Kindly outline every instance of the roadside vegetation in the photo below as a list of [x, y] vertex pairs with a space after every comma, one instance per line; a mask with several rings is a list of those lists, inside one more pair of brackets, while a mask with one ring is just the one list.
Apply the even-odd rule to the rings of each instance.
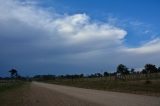
[[17, 80], [0, 80], [0, 92], [3, 92], [11, 89], [15, 89], [20, 87], [25, 83], [23, 81]]
[[33, 78], [34, 80], [39, 81], [56, 84], [63, 85], [78, 87], [85, 88], [101, 90], [105, 90], [123, 92], [132, 93], [149, 95], [158, 96], [160, 96], [160, 68], [157, 68], [155, 65], [151, 64], [147, 64], [145, 65], [143, 70], [139, 71], [136, 71], [136, 70], [132, 68], [130, 69], [125, 66], [126, 65], [121, 64], [117, 66], [117, 68], [116, 72], [109, 73], [107, 71], [103, 73], [97, 73], [89, 75], [80, 74], [72, 75], [61, 75], [57, 76], [53, 75], [38, 75]]
[[12, 69], [8, 72], [10, 73], [10, 77], [2, 78], [0, 78], [0, 93], [3, 92], [14, 89], [16, 89], [24, 85], [30, 81], [30, 80], [26, 78], [19, 75], [17, 70], [16, 69]]
[[26, 82], [18, 81], [15, 82], [13, 83], [14, 82], [8, 83], [7, 87], [1, 86], [0, 95], [0, 106], [23, 106], [25, 105], [24, 102], [25, 95], [29, 92], [30, 88], [30, 83]]
[[12, 69], [8, 72], [10, 73], [10, 77], [0, 78], [0, 106], [22, 106], [24, 95], [29, 91], [30, 85], [30, 80], [28, 80], [28, 78], [23, 77], [19, 75], [17, 70], [13, 69]]

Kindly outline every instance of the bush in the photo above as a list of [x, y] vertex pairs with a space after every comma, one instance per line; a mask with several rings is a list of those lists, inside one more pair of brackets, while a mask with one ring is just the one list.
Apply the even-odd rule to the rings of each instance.
[[146, 84], [150, 84], [153, 83], [149, 80], [146, 80], [145, 83]]

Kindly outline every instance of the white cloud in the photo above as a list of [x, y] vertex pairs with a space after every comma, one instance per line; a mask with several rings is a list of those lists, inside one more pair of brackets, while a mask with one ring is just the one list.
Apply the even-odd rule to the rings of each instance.
[[141, 46], [137, 48], [129, 48], [125, 50], [128, 52], [130, 52], [140, 54], [145, 54], [158, 53], [160, 52], [160, 39], [159, 38], [155, 38], [157, 39], [154, 39], [147, 43], [142, 45], [143, 46]]
[[46, 32], [46, 34], [41, 36], [45, 36], [49, 38], [58, 38], [59, 41], [56, 42], [61, 42], [65, 43], [69, 45], [78, 45], [83, 44], [92, 45], [93, 47], [93, 43], [95, 43], [102, 42], [100, 43], [107, 46], [110, 45], [117, 45], [121, 44], [123, 38], [126, 36], [127, 32], [124, 30], [108, 24], [106, 23], [100, 23], [92, 22], [90, 17], [84, 13], [83, 14], [65, 15], [58, 15], [58, 14], [54, 12], [54, 13], [49, 12], [42, 9], [32, 4], [34, 3], [22, 2], [22, 3], [15, 0], [2, 0], [0, 5], [3, 5], [0, 10], [3, 15], [0, 16], [1, 17], [1, 21], [5, 22], [7, 24], [12, 22], [9, 21], [18, 21], [19, 23], [23, 23], [23, 25], [29, 26], [34, 29], [40, 30]]
[[16, 20], [21, 22], [25, 24], [35, 28], [39, 28], [39, 30], [44, 30], [50, 32], [55, 36], [58, 36], [65, 38], [68, 42], [75, 43], [81, 43], [88, 42], [96, 40], [102, 40], [104, 41], [109, 40], [113, 40], [113, 43], [115, 43], [115, 40], [120, 40], [124, 38], [126, 36], [127, 32], [124, 30], [110, 25], [106, 23], [100, 24], [95, 22], [91, 22], [90, 19], [91, 18], [84, 13], [85, 14], [83, 14], [65, 15], [57, 18], [56, 15], [58, 13], [50, 13], [34, 6], [35, 5], [29, 4], [25, 5], [23, 5], [27, 3], [21, 3], [14, 0], [8, 0], [6, 1], [2, 0], [1, 5], [3, 5], [1, 9], [0, 9], [2, 14], [1, 17], [2, 20], [0, 21]]
[[93, 42], [95, 40], [102, 40], [104, 41], [113, 40], [113, 43], [115, 43], [115, 40], [120, 40], [124, 38], [126, 36], [127, 32], [125, 30], [118, 28], [115, 27], [107, 24], [106, 23], [100, 24], [92, 22], [90, 22], [90, 17], [85, 14], [78, 14], [71, 16], [67, 16], [61, 19], [56, 20], [54, 24], [57, 27], [55, 27], [58, 31], [58, 33], [67, 39], [71, 42], [74, 43], [78, 43]]

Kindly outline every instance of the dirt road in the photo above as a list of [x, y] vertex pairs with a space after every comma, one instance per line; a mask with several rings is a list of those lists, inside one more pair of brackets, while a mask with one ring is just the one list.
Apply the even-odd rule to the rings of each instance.
[[36, 106], [160, 106], [160, 97], [156, 97], [139, 95], [123, 93], [113, 92], [102, 91], [96, 90], [84, 89], [80, 88], [70, 87], [63, 86], [50, 84], [35, 82], [33, 82], [31, 86], [34, 88], [32, 91], [33, 94], [31, 94], [29, 99], [31, 99], [27, 101], [33, 101], [32, 105], [33, 104], [35, 106], [34, 104], [40, 104]]
[[156, 97], [139, 95], [123, 93], [114, 92], [100, 91], [96, 90], [86, 89], [71, 87], [57, 85], [44, 83], [36, 82], [32, 82], [31, 84], [27, 84], [20, 88], [15, 89], [2, 93], [0, 93], [0, 106], [160, 106], [160, 97]]
[[[97, 106], [99, 105], [88, 101], [79, 99], [68, 95], [64, 93], [59, 92], [54, 89], [56, 87], [53, 85], [41, 83], [33, 82], [30, 86], [28, 90], [26, 91], [28, 92], [23, 93], [22, 103], [18, 104], [18, 106]], [[8, 106], [10, 106], [9, 104]], [[15, 106], [17, 106], [16, 104]]]

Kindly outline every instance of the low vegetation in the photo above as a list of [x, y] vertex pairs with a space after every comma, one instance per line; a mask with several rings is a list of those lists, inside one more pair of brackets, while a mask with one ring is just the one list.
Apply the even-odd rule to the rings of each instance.
[[19, 75], [17, 70], [15, 69], [11, 69], [9, 72], [11, 76], [9, 79], [9, 77], [1, 78], [0, 76], [0, 92], [6, 91], [11, 89], [15, 89], [20, 87], [24, 85], [30, 81], [32, 81], [28, 78], [26, 78]]
[[141, 71], [135, 71], [132, 67], [132, 69], [127, 68], [125, 65], [121, 64], [117, 67], [117, 71], [112, 73], [104, 72], [103, 74], [101, 73], [97, 73], [86, 76], [82, 74], [72, 75], [62, 75], [58, 76], [52, 75], [38, 75], [33, 78], [34, 80], [41, 81], [49, 83], [64, 85], [77, 87], [93, 89], [104, 90], [115, 91], [131, 93], [142, 94], [158, 96], [160, 96], [160, 68], [158, 68], [154, 65], [150, 64], [146, 64], [143, 70]]
[[24, 82], [19, 80], [0, 80], [0, 92], [3, 92], [11, 89], [15, 89], [22, 86], [23, 84], [24, 86]]
[[8, 77], [4, 78], [0, 78], [0, 106], [22, 106], [23, 101], [23, 97], [26, 92], [28, 92], [29, 88], [29, 84], [30, 84], [28, 79], [24, 77], [22, 77], [19, 75], [17, 70], [13, 69], [9, 71], [9, 72], [11, 76], [10, 78]]
[[160, 66], [158, 69], [155, 65], [151, 64], [147, 64], [145, 65], [143, 70], [139, 71], [136, 70], [132, 68], [129, 69], [128, 67], [122, 64], [121, 64], [117, 66], [117, 68], [116, 72], [114, 72], [110, 73], [106, 71], [103, 73], [96, 73], [88, 75], [81, 74], [69, 75], [58, 75], [60, 76], [52, 75], [37, 75], [32, 78], [26, 78], [19, 75], [17, 70], [15, 69], [10, 70], [9, 72], [11, 76], [10, 78], [0, 78], [0, 92], [7, 91], [7, 90], [17, 88], [21, 86], [28, 81], [34, 80], [39, 81], [56, 84], [85, 88], [103, 90], [116, 91], [133, 93], [142, 94], [153, 95], [160, 96]]
[[146, 83], [146, 80], [139, 80], [129, 81], [115, 80], [109, 81], [111, 80], [107, 80], [104, 78], [84, 78], [80, 79], [75, 79], [73, 80], [69, 79], [65, 79], [49, 80], [44, 82], [50, 83], [64, 85], [73, 86], [77, 87], [93, 89], [102, 90], [116, 91], [132, 93], [140, 94], [144, 94], [151, 95], [160, 96], [160, 80], [150, 80], [150, 83]]
[[[24, 103], [24, 99], [25, 93], [29, 92], [30, 86], [29, 87], [30, 83], [29, 82], [21, 81], [15, 80], [17, 81], [13, 80], [15, 81], [11, 80], [7, 80], [9, 81], [5, 81], [5, 86], [4, 84], [2, 85], [0, 87], [0, 106], [24, 106], [23, 101]], [[4, 81], [2, 82], [4, 83]]]

